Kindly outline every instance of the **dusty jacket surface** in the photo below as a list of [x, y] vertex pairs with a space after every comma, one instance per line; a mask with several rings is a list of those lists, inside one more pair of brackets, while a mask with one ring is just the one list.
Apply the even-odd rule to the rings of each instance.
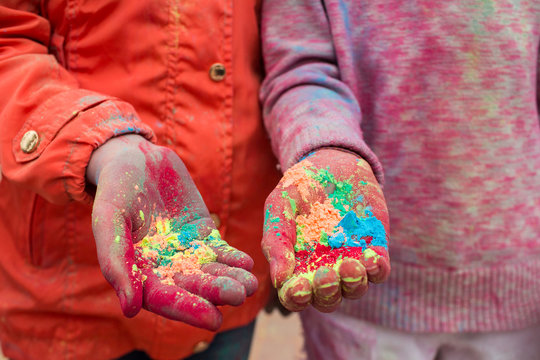
[[229, 243], [249, 253], [255, 260], [254, 272], [259, 278], [261, 289], [240, 308], [222, 307], [224, 318], [223, 330], [250, 322], [267, 298], [266, 262], [260, 250], [263, 201], [279, 178], [260, 118], [257, 97], [260, 68], [256, 1], [209, 0], [197, 1], [162, 1], [54, 0], [49, 1], [2, 1], [0, 8], [0, 158], [3, 176], [0, 187], [0, 337], [5, 355], [15, 359], [54, 359], [113, 358], [135, 349], [146, 350], [152, 357], [167, 359], [184, 357], [213, 338], [213, 333], [170, 321], [144, 311], [131, 320], [122, 316], [116, 294], [100, 274], [90, 223], [92, 191], [85, 187], [85, 169], [92, 151], [111, 137], [127, 133], [138, 133], [151, 140], [174, 149], [187, 166], [222, 234]]

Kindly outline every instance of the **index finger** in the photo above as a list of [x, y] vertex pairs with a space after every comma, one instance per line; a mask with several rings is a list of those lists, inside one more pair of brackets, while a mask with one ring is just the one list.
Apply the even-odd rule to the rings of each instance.
[[181, 321], [194, 326], [214, 331], [218, 329], [222, 322], [222, 316], [218, 309], [210, 302], [183, 289], [177, 286], [163, 284], [151, 269], [146, 269], [142, 271], [147, 278], [144, 283], [144, 308], [154, 313], [172, 320]]

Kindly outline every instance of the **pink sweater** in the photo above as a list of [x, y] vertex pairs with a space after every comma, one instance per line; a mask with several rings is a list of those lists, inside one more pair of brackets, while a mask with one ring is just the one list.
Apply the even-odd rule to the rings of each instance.
[[266, 123], [274, 148], [284, 170], [309, 151], [322, 146], [339, 146], [353, 150], [370, 162], [379, 179], [385, 176], [384, 191], [391, 216], [391, 245], [392, 274], [385, 284], [372, 286], [363, 300], [345, 302], [340, 311], [387, 327], [422, 332], [491, 331], [517, 329], [540, 323], [540, 125], [538, 109], [538, 55], [540, 31], [540, 0], [472, 0], [464, 1], [404, 0], [266, 0], [263, 9], [262, 33], [267, 76], [261, 92]]

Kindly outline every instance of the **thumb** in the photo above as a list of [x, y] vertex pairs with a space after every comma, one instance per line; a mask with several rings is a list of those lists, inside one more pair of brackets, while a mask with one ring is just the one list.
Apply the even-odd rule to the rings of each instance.
[[271, 280], [275, 288], [279, 288], [292, 276], [295, 268], [295, 259], [294, 244], [296, 240], [296, 226], [294, 221], [295, 215], [292, 211], [287, 200], [282, 198], [280, 190], [276, 189], [268, 196], [265, 206], [265, 216], [262, 243], [262, 250], [269, 263]]
[[131, 220], [119, 209], [113, 205], [102, 200], [96, 199], [93, 210], [92, 217], [92, 226], [97, 249], [97, 255], [101, 270], [105, 278], [114, 288], [120, 301], [121, 308], [125, 316], [132, 317], [136, 315], [141, 309], [143, 300], [142, 295], [143, 289], [140, 270], [137, 267], [134, 260], [134, 251], [131, 239]]

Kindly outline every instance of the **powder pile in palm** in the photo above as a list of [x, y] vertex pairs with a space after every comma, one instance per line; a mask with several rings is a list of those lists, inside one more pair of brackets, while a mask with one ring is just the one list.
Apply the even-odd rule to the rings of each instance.
[[147, 236], [141, 241], [134, 245], [136, 254], [142, 267], [151, 268], [164, 284], [174, 285], [173, 277], [176, 273], [187, 274], [201, 273], [201, 266], [206, 263], [216, 261], [217, 255], [212, 248], [222, 246], [226, 244], [221, 238], [219, 232], [214, 229], [209, 235], [202, 239], [195, 225], [191, 224], [177, 225], [174, 220], [168, 219], [157, 218]]
[[331, 235], [341, 219], [339, 211], [332, 205], [330, 200], [328, 198], [324, 203], [316, 202], [311, 205], [310, 213], [307, 216], [303, 215], [298, 215], [296, 218], [297, 230], [297, 240], [295, 248], [298, 251], [307, 248], [313, 248], [316, 244], [321, 242], [321, 236], [323, 243], [327, 243], [325, 240], [330, 233]]
[[[350, 257], [359, 259], [365, 256], [377, 255], [371, 246], [381, 246], [386, 248], [386, 234], [383, 224], [363, 204], [363, 196], [354, 193], [352, 184], [348, 181], [337, 181], [328, 169], [317, 169], [308, 161], [304, 161], [290, 168], [284, 175], [284, 186], [295, 185], [303, 200], [307, 200], [310, 190], [331, 189], [327, 191], [328, 197], [323, 203], [317, 201], [311, 204], [309, 214], [305, 215], [301, 214], [296, 216], [296, 229], [297, 234], [295, 246], [296, 259], [295, 274], [313, 274], [320, 266], [333, 267], [338, 266], [343, 258]], [[366, 186], [365, 182], [361, 181], [356, 186]], [[357, 213], [363, 213], [362, 217], [358, 217]]]

